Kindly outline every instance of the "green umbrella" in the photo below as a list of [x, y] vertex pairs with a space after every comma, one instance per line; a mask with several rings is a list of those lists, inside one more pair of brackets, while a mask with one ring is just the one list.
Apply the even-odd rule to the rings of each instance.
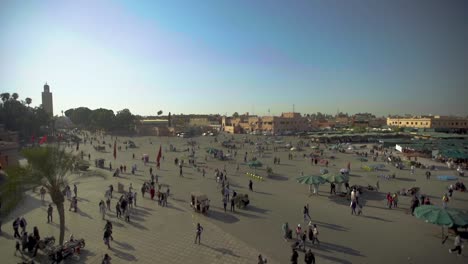
[[450, 208], [445, 209], [437, 206], [431, 205], [423, 205], [416, 208], [413, 214], [418, 218], [425, 220], [427, 222], [438, 225], [451, 227], [456, 226], [468, 226], [468, 212], [456, 209]]
[[211, 148], [208, 148], [206, 152], [210, 154], [215, 154], [219, 151], [217, 149], [213, 148], [209, 147]]
[[264, 166], [263, 165], [260, 161], [256, 160], [255, 161], [251, 161], [247, 163], [248, 166], [252, 168], [252, 167], [256, 168]]
[[425, 220], [427, 222], [438, 225], [442, 227], [442, 237], [444, 240], [444, 233], [443, 226], [452, 227], [464, 227], [468, 226], [468, 212], [457, 209], [449, 208], [444, 208], [432, 205], [423, 205], [418, 207], [414, 210], [414, 214], [417, 218]]
[[303, 184], [314, 185], [323, 184], [327, 181], [325, 179], [320, 176], [314, 175], [305, 175], [307, 176], [302, 176], [297, 178], [297, 182]]
[[335, 183], [340, 184], [346, 182], [350, 181], [349, 180], [348, 176], [347, 176], [340, 174], [325, 174], [320, 177], [323, 177], [327, 182], [331, 183]]
[[314, 187], [314, 193], [318, 194], [318, 187], [320, 184], [324, 184], [326, 181], [323, 177], [315, 175], [308, 175], [306, 176], [302, 176], [297, 178], [297, 182], [303, 184], [308, 184], [309, 186], [309, 192], [312, 192], [312, 184]]

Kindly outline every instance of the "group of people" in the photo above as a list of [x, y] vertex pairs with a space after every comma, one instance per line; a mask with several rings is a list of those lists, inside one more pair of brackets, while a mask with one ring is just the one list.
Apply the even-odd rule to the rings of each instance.
[[[27, 229], [28, 223], [24, 217], [18, 218], [13, 221], [14, 237], [18, 239], [15, 245], [15, 257], [18, 252], [22, 255], [26, 252], [33, 253], [33, 258], [37, 254], [38, 246], [40, 239], [39, 231], [37, 227], [33, 227], [33, 232], [28, 234]], [[21, 232], [18, 231], [21, 227]]]

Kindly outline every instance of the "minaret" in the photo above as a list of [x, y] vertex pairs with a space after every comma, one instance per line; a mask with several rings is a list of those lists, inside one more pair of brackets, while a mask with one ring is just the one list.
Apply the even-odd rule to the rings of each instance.
[[51, 116], [53, 116], [53, 106], [52, 93], [50, 92], [50, 88], [48, 84], [46, 83], [44, 86], [44, 90], [42, 93], [42, 105], [45, 111], [46, 112]]

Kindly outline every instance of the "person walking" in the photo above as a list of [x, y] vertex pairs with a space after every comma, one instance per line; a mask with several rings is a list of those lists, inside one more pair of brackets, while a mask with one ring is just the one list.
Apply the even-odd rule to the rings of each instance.
[[227, 199], [225, 195], [222, 200], [223, 202], [224, 211], [226, 212], [227, 204]]
[[415, 170], [415, 166], [413, 165], [411, 165], [410, 169], [411, 171], [412, 176], [413, 175]]
[[449, 201], [448, 195], [445, 193], [442, 198], [442, 205], [444, 209], [447, 208], [447, 205]]
[[53, 209], [52, 204], [49, 204], [49, 206], [47, 210], [47, 223], [54, 222], [52, 221], [53, 219], [52, 215], [53, 213]]
[[288, 238], [289, 227], [288, 222], [286, 222], [282, 225], [283, 237], [286, 242]]
[[46, 189], [42, 186], [40, 190], [40, 193], [41, 201], [44, 201], [45, 196], [46, 192]]
[[108, 211], [111, 212], [111, 200], [108, 198], [106, 201], [106, 206]]
[[318, 237], [319, 232], [316, 224], [312, 225], [314, 226], [313, 229], [313, 239], [312, 244], [315, 244], [316, 241], [318, 243], [316, 244], [320, 244], [320, 240], [319, 242]]
[[304, 257], [304, 259], [305, 263], [308, 264], [315, 264], [315, 256], [309, 248]]
[[74, 195], [76, 198], [77, 196], [77, 187], [75, 183], [74, 185], [74, 189], [73, 187]]
[[14, 238], [16, 238], [20, 239], [21, 237], [18, 231], [19, 227], [20, 219], [19, 217], [15, 219], [12, 224], [13, 225], [14, 233]]
[[457, 255], [460, 256], [461, 256], [462, 248], [462, 241], [459, 233], [457, 231], [454, 241], [454, 246], [456, 246], [452, 249], [449, 249], [449, 253], [454, 253], [452, 252], [458, 251]]
[[20, 248], [20, 242], [18, 241], [16, 241], [15, 245], [15, 249], [14, 256], [17, 256], [16, 254], [18, 253], [16, 252], [20, 252], [20, 253], [23, 258], [23, 253]]
[[293, 251], [290, 261], [291, 259], [291, 264], [297, 264], [298, 262], [298, 253], [294, 247], [292, 250], [292, 253]]
[[99, 204], [99, 210], [102, 215], [102, 220], [105, 220], [106, 208], [105, 204], [103, 200], [101, 200]]
[[119, 200], [116, 205], [116, 217], [119, 218], [120, 218], [122, 214], [121, 211], [121, 204]]
[[332, 183], [334, 182], [330, 183], [330, 194], [332, 194], [332, 193], [336, 195], [336, 187], [334, 183]]
[[197, 241], [198, 238], [198, 244], [202, 243], [201, 242], [201, 235], [203, 231], [203, 227], [199, 224], [201, 223], [197, 223], [196, 231], [195, 242], [194, 242], [196, 245]]
[[19, 226], [20, 226], [22, 230], [21, 233], [23, 233], [21, 234], [26, 233], [27, 222], [25, 218], [23, 217], [22, 216], [19, 222]]
[[425, 175], [426, 173], [426, 180], [430, 180], [431, 174], [431, 172], [430, 171], [426, 171]]
[[252, 191], [253, 191], [253, 184], [252, 180], [249, 180], [249, 190]]
[[108, 246], [108, 249], [111, 249], [110, 244], [111, 231], [107, 229], [104, 232], [103, 238], [104, 242], [104, 244]]
[[109, 187], [110, 195], [111, 200], [112, 198], [112, 196], [114, 188], [113, 185], [110, 185]]
[[350, 206], [352, 210], [351, 211], [352, 216], [354, 214], [356, 214], [357, 216], [356, 209], [357, 204], [355, 200], [352, 200]]
[[295, 231], [296, 233], [296, 240], [299, 240], [302, 233], [302, 229], [300, 224], [298, 224]]
[[111, 260], [112, 258], [106, 253], [104, 256], [103, 261], [102, 259], [102, 264], [111, 264]]
[[235, 212], [235, 204], [234, 197], [232, 197], [230, 201], [231, 201], [231, 207], [230, 208], [231, 212]]
[[308, 204], [304, 206], [303, 211], [304, 222], [308, 222], [311, 221], [311, 218], [309, 214], [309, 208]]

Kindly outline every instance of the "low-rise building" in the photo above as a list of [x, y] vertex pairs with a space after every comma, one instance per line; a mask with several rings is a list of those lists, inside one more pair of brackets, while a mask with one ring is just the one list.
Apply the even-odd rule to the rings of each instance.
[[308, 118], [300, 116], [302, 114], [290, 112], [291, 113], [282, 113], [281, 116], [251, 116], [247, 113], [238, 117], [222, 117], [222, 127], [226, 133], [247, 133], [256, 132], [263, 133], [280, 134], [290, 132], [296, 132], [309, 131], [311, 127]]
[[420, 116], [416, 117], [387, 117], [387, 126], [397, 127], [420, 128], [443, 129], [460, 129], [464, 130], [468, 129], [468, 119], [464, 118], [448, 116]]

